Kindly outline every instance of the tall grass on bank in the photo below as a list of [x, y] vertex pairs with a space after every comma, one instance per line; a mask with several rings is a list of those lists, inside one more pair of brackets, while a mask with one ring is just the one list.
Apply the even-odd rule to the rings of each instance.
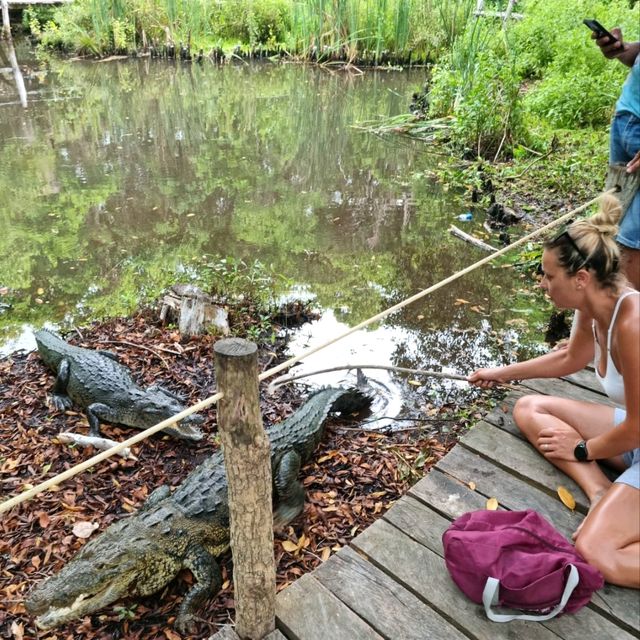
[[45, 47], [104, 55], [144, 49], [150, 43], [183, 42], [206, 52], [222, 47], [228, 52], [239, 49], [248, 53], [263, 48], [284, 51], [293, 56], [308, 60], [357, 62], [361, 64], [432, 62], [438, 58], [443, 48], [450, 46], [463, 30], [475, 0], [76, 0], [53, 11], [35, 8], [29, 9], [27, 23]]
[[413, 0], [312, 0], [308, 2], [294, 2], [289, 49], [293, 54], [306, 59], [325, 61], [340, 60], [378, 64], [384, 61], [401, 61], [409, 58], [410, 27], [408, 18]]

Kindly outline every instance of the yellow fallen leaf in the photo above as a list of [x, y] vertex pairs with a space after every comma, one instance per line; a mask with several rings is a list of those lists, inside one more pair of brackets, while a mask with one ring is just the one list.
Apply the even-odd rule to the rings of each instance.
[[281, 543], [284, 550], [289, 552], [292, 553], [298, 551], [299, 549], [298, 545], [288, 540], [286, 540]]
[[331, 555], [331, 549], [328, 547], [326, 547], [322, 549], [320, 556], [322, 560], [323, 561], [324, 561], [328, 560]]
[[557, 490], [558, 495], [563, 504], [568, 508], [573, 511], [575, 509], [576, 503], [575, 499], [569, 490], [568, 490], [563, 486], [559, 486]]
[[464, 304], [470, 304], [469, 301], [466, 300], [461, 298], [456, 298], [455, 303], [456, 307], [457, 306]]
[[476, 483], [472, 481], [471, 480], [468, 484], [469, 488], [473, 491], [475, 491], [476, 487]]
[[497, 510], [499, 505], [498, 500], [495, 498], [489, 498], [486, 503], [486, 509], [489, 510]]
[[421, 386], [422, 384], [420, 381], [413, 379], [409, 380], [408, 379], [408, 384], [415, 386]]

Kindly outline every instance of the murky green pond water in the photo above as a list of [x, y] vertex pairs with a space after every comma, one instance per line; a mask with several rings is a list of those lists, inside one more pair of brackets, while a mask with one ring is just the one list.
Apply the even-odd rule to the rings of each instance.
[[[287, 279], [287, 287], [311, 296], [325, 312], [320, 321], [303, 327], [292, 344], [294, 351], [328, 338], [456, 272], [484, 255], [446, 231], [466, 209], [430, 176], [435, 164], [447, 160], [426, 147], [398, 138], [381, 139], [351, 126], [357, 123], [407, 111], [411, 93], [422, 83], [422, 72], [369, 72], [357, 75], [295, 65], [182, 65], [148, 59], [104, 62], [56, 62], [47, 72], [34, 64], [25, 75], [30, 106], [23, 110], [9, 82], [0, 84], [0, 354], [30, 343], [30, 329], [46, 322], [62, 323], [127, 312], [142, 295], [158, 292], [165, 281], [187, 281], [206, 265], [228, 255], [251, 263], [257, 259]], [[512, 357], [530, 310], [526, 297], [513, 297], [520, 281], [512, 270], [488, 266], [446, 287], [371, 330], [361, 332], [311, 360], [308, 370], [350, 362], [447, 369], [466, 373], [483, 363]], [[428, 402], [431, 381], [412, 389], [419, 405]], [[384, 386], [407, 384], [380, 371], [374, 375]], [[479, 215], [466, 229], [479, 228]]]

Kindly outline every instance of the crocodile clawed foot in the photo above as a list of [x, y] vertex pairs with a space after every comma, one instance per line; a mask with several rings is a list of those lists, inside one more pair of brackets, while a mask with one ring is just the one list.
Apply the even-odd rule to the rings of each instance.
[[72, 401], [70, 397], [65, 395], [53, 394], [51, 397], [51, 403], [56, 409], [60, 411], [64, 411], [71, 408], [72, 404]]

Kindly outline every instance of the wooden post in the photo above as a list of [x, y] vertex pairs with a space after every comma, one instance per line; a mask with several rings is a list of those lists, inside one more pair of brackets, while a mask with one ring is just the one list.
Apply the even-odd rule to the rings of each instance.
[[5, 38], [10, 38], [10, 26], [9, 17], [8, 4], [7, 0], [0, 0], [0, 3], [2, 11], [2, 22], [3, 20], [2, 37]]
[[234, 569], [233, 573], [236, 607], [236, 631], [242, 639], [259, 640], [275, 629], [275, 567], [273, 549], [272, 485], [269, 440], [263, 428], [259, 404], [257, 348], [255, 344], [239, 338], [219, 340], [214, 346], [217, 387], [224, 396], [218, 401], [217, 414], [229, 488], [230, 530]]

